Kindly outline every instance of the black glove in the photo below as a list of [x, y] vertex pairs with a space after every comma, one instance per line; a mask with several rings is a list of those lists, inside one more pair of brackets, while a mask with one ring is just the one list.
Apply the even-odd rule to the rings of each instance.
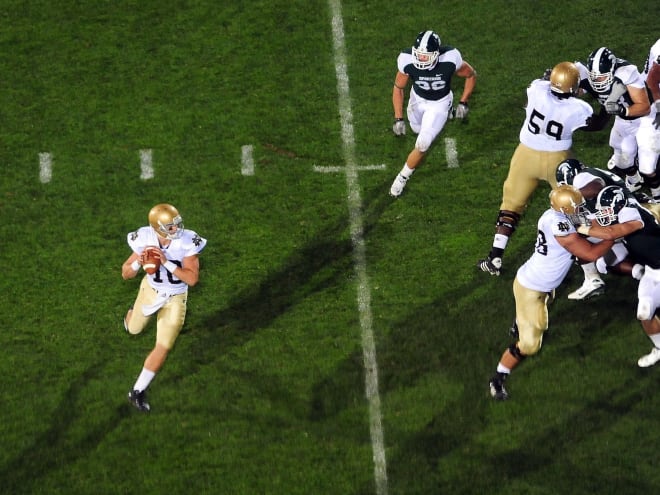
[[547, 81], [549, 81], [552, 70], [552, 68], [549, 68], [545, 70], [541, 79]]

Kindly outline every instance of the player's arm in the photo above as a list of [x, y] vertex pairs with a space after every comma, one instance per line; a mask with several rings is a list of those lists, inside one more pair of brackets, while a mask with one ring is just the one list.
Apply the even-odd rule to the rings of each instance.
[[404, 91], [409, 79], [408, 75], [399, 71], [398, 71], [395, 78], [392, 95], [392, 99], [394, 114], [395, 119], [402, 119], [403, 117]]
[[199, 279], [199, 260], [198, 255], [195, 255], [184, 257], [182, 261], [182, 265], [180, 268], [176, 263], [167, 260], [164, 255], [161, 258], [162, 266], [167, 270], [189, 286], [192, 286], [196, 285]]
[[599, 131], [605, 128], [610, 121], [611, 115], [607, 112], [605, 107], [601, 106], [598, 114], [594, 114], [587, 118], [585, 126], [579, 128], [579, 130], [590, 132]]
[[555, 236], [559, 244], [572, 254], [581, 260], [586, 261], [595, 261], [609, 251], [615, 242], [611, 240], [605, 240], [596, 244], [593, 244], [577, 233], [572, 233], [565, 236]]
[[601, 226], [597, 224], [593, 224], [590, 226], [580, 226], [577, 232], [588, 236], [606, 240], [615, 240], [623, 237], [643, 228], [645, 224], [639, 220], [632, 220], [625, 222], [607, 226]]
[[467, 104], [470, 97], [475, 87], [476, 83], [477, 74], [473, 67], [467, 62], [463, 61], [462, 65], [455, 73], [457, 76], [465, 78], [463, 92], [459, 100], [460, 104], [461, 103]]
[[631, 99], [633, 103], [628, 108], [626, 114], [627, 117], [640, 117], [648, 114], [650, 110], [650, 106], [646, 90], [646, 88], [639, 88], [629, 85], [627, 87]]
[[133, 252], [125, 261], [122, 266], [122, 279], [126, 280], [134, 278], [138, 273], [142, 264], [142, 259], [137, 253]]

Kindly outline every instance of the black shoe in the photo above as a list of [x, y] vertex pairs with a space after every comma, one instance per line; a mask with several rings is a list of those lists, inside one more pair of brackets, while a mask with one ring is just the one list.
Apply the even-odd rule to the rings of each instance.
[[491, 274], [492, 275], [499, 276], [502, 265], [502, 259], [499, 257], [492, 258], [491, 258], [490, 254], [487, 258], [481, 260], [477, 263], [477, 267], [483, 271]]
[[128, 394], [128, 399], [131, 404], [140, 411], [145, 412], [150, 412], [150, 406], [148, 402], [147, 403], [146, 391], [131, 390]]
[[489, 385], [490, 391], [491, 396], [496, 400], [502, 401], [508, 399], [508, 393], [504, 386], [504, 382], [506, 375], [499, 373], [490, 379]]

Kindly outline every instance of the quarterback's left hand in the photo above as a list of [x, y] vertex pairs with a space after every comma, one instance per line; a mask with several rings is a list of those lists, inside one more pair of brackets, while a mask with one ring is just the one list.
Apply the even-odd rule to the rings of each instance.
[[623, 117], [627, 116], [627, 108], [624, 106], [616, 102], [612, 102], [608, 101], [605, 105], [606, 112], [611, 115], [615, 115]]
[[459, 102], [459, 103], [455, 111], [455, 118], [459, 119], [463, 119], [466, 118], [469, 112], [468, 104], [465, 102]]

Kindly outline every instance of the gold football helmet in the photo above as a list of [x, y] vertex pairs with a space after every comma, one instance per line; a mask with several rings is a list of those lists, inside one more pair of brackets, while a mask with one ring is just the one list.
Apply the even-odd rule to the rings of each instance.
[[561, 185], [554, 189], [550, 193], [550, 202], [553, 209], [566, 215], [574, 225], [583, 224], [587, 225], [590, 223], [587, 217], [588, 211], [585, 205], [585, 201], [580, 191], [573, 186], [568, 184]]
[[573, 96], [577, 95], [579, 90], [580, 76], [579, 71], [575, 64], [571, 62], [562, 62], [556, 65], [555, 65], [550, 74], [550, 85], [552, 92], [560, 94]]
[[155, 205], [150, 211], [148, 217], [149, 223], [159, 236], [171, 240], [180, 238], [183, 233], [184, 229], [182, 218], [175, 207], [166, 203]]

